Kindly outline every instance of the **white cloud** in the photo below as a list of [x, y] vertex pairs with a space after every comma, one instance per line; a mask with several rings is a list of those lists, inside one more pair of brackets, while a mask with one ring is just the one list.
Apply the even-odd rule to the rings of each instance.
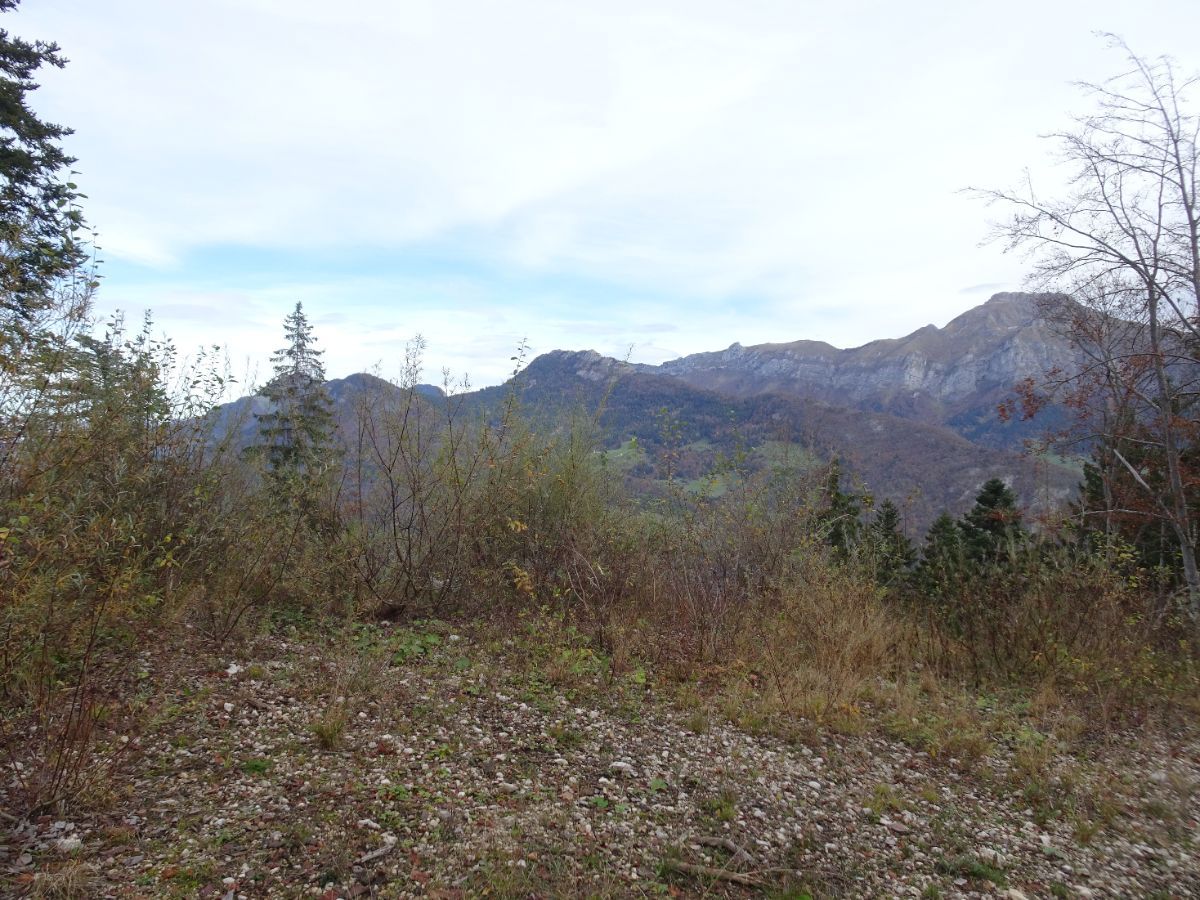
[[[388, 295], [424, 310], [410, 324], [457, 347], [446, 362], [475, 371], [493, 366], [465, 336], [475, 327], [488, 346], [528, 333], [536, 344], [579, 346], [581, 320], [609, 317], [613, 341], [687, 353], [731, 342], [811, 337], [852, 345], [960, 313], [965, 286], [1020, 283], [1021, 262], [978, 247], [988, 212], [956, 191], [966, 184], [1003, 185], [1046, 156], [1035, 135], [1062, 125], [1081, 101], [1068, 80], [1104, 78], [1122, 64], [1090, 31], [1117, 30], [1143, 53], [1174, 52], [1186, 68], [1200, 68], [1192, 41], [1200, 16], [1194, 0], [1032, 2], [1021, 0], [999, 6], [947, 3], [618, 0], [602, 3], [354, 0], [217, 0], [166, 4], [157, 0], [28, 0], [4, 25], [23, 35], [58, 40], [71, 62], [65, 71], [46, 73], [38, 107], [78, 130], [71, 142], [107, 258], [162, 271], [144, 299], [169, 306], [176, 291], [220, 313], [245, 302], [262, 309], [261, 326], [230, 338], [253, 347], [298, 296], [333, 306], [355, 282], [338, 273], [303, 284], [283, 269], [272, 291], [230, 272], [196, 271], [191, 259], [266, 253], [361, 252], [399, 258], [434, 243], [488, 274], [480, 284], [459, 283], [441, 308], [400, 292], [429, 290], [425, 282], [373, 287], [354, 309], [364, 323], [386, 321]], [[690, 298], [687, 308], [587, 310], [565, 298], [523, 298], [487, 282], [509, 272], [587, 280], [654, 298]], [[382, 336], [331, 323], [330, 345]], [[648, 321], [680, 321], [680, 332], [647, 339], [637, 329]], [[122, 304], [143, 289], [113, 281], [105, 288]], [[362, 355], [349, 344], [338, 351], [348, 364]]]

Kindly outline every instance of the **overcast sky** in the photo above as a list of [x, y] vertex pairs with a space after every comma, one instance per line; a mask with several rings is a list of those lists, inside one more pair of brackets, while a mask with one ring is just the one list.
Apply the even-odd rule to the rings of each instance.
[[398, 375], [404, 342], [419, 331], [428, 340], [427, 380], [447, 367], [481, 385], [500, 381], [523, 337], [533, 352], [586, 348], [647, 363], [730, 345], [809, 338], [850, 346], [944, 322], [999, 290], [1021, 288], [1024, 261], [981, 244], [991, 211], [959, 190], [968, 185], [1006, 187], [1047, 166], [1052, 147], [1037, 138], [1087, 108], [1071, 81], [1099, 80], [1122, 71], [1123, 58], [1093, 32], [1117, 31], [1142, 55], [1170, 54], [1188, 71], [1200, 70], [1200, 3], [1102, 0], [843, 2], [486, 0], [26, 0], [0, 24], [15, 35], [58, 41], [71, 64], [43, 77], [35, 108], [77, 132], [69, 141], [105, 261], [100, 310], [154, 311], [156, 323], [186, 352], [201, 344], [227, 344], [236, 369], [269, 374], [266, 357], [282, 340], [281, 321], [298, 299], [310, 313], [333, 377], [378, 366], [385, 378]]

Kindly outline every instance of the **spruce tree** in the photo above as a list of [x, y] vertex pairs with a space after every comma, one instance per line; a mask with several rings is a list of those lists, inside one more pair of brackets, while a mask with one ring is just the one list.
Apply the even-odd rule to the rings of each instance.
[[[84, 222], [74, 201], [79, 197], [76, 186], [66, 178], [73, 160], [59, 144], [72, 130], [41, 120], [28, 106], [28, 95], [38, 87], [34, 79], [41, 66], [61, 67], [66, 64], [55, 43], [25, 41], [0, 28], [0, 327], [7, 345], [30, 325], [31, 320], [56, 305], [54, 282], [78, 268], [85, 255], [76, 237]], [[20, 0], [0, 0], [0, 13], [14, 11]]]
[[937, 596], [945, 592], [948, 587], [962, 579], [967, 572], [969, 565], [962, 531], [950, 514], [944, 513], [934, 521], [927, 533], [920, 562], [914, 573], [914, 581], [922, 592], [931, 596]]
[[1027, 535], [1022, 522], [1022, 515], [1017, 506], [1015, 494], [1001, 479], [993, 478], [984, 484], [972, 508], [959, 523], [963, 536], [965, 550], [970, 559], [979, 563], [994, 562], [1010, 554], [1023, 544]]
[[911, 542], [903, 531], [900, 513], [894, 502], [888, 499], [883, 501], [869, 527], [869, 533], [876, 552], [878, 577], [882, 583], [890, 583], [913, 565], [916, 554]]
[[[1182, 559], [1177, 535], [1156, 509], [1146, 503], [1144, 492], [1123, 466], [1116, 463], [1111, 448], [1100, 442], [1094, 449], [1092, 461], [1085, 462], [1076, 500], [1070, 504], [1076, 537], [1091, 551], [1108, 554], [1123, 545], [1133, 552], [1138, 566], [1150, 570], [1177, 585], [1183, 583]], [[1122, 458], [1140, 472], [1144, 481], [1156, 486], [1163, 476], [1163, 466], [1158, 454], [1151, 449], [1130, 441], [1121, 447]], [[1188, 484], [1189, 506], [1200, 515], [1200, 500], [1194, 485]], [[1197, 451], [1188, 446], [1181, 455], [1182, 460], [1193, 466]]]
[[830, 464], [825, 494], [826, 507], [821, 517], [827, 528], [827, 539], [829, 543], [839, 555], [847, 555], [856, 547], [860, 540], [861, 524], [860, 518], [862, 500], [861, 496], [844, 491], [841, 486], [842, 472], [840, 461], [835, 458]]
[[287, 345], [273, 354], [274, 375], [262, 391], [270, 405], [269, 412], [256, 415], [261, 439], [255, 449], [264, 456], [268, 472], [276, 476], [298, 475], [317, 476], [328, 466], [333, 447], [333, 417], [331, 400], [324, 386], [325, 372], [312, 328], [299, 301], [293, 311], [285, 318], [284, 327]]

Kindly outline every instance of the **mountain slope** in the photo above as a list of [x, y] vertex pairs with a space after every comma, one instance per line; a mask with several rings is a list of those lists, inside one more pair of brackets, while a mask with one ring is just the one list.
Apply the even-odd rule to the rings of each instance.
[[[944, 509], [960, 513], [970, 505], [980, 485], [990, 477], [1001, 477], [1013, 485], [1025, 503], [1041, 508], [1057, 505], [1073, 493], [1079, 476], [1067, 467], [1034, 460], [1016, 451], [977, 445], [945, 426], [898, 417], [887, 413], [856, 410], [781, 393], [762, 393], [738, 397], [696, 387], [682, 380], [588, 352], [555, 351], [537, 358], [521, 373], [518, 385], [525, 405], [534, 417], [550, 428], [572, 412], [595, 413], [601, 436], [610, 448], [632, 437], [655, 458], [671, 439], [682, 448], [700, 446], [684, 475], [699, 475], [723, 453], [781, 443], [798, 445], [822, 460], [839, 456], [851, 476], [862, 481], [877, 498], [889, 497], [909, 509], [912, 522], [922, 528]], [[475, 401], [490, 407], [508, 388], [492, 388], [479, 392]], [[664, 436], [664, 414], [672, 420], [673, 438]]]
[[[417, 405], [432, 409], [450, 401], [461, 415], [494, 420], [514, 390], [521, 401], [524, 415], [538, 431], [560, 430], [577, 413], [595, 420], [600, 443], [611, 450], [635, 438], [642, 451], [637, 466], [621, 470], [636, 491], [661, 491], [665, 460], [670, 454], [677, 478], [698, 479], [715, 469], [721, 457], [748, 450], [753, 464], [770, 465], [772, 452], [794, 446], [809, 460], [840, 458], [846, 471], [877, 497], [893, 499], [908, 509], [911, 523], [921, 529], [942, 511], [963, 512], [986, 479], [999, 476], [1011, 484], [1025, 503], [1040, 509], [1055, 506], [1074, 493], [1079, 474], [1066, 466], [1034, 460], [1018, 451], [1023, 438], [1044, 428], [1046, 422], [1001, 424], [995, 408], [1019, 379], [1074, 364], [1070, 345], [1038, 317], [1039, 296], [1001, 293], [940, 329], [928, 326], [903, 338], [877, 341], [845, 351], [816, 341], [731, 347], [721, 352], [697, 354], [656, 366], [631, 365], [588, 351], [554, 351], [534, 359], [512, 382], [447, 399], [439, 390], [418, 385]], [[405, 391], [375, 376], [359, 373], [327, 384], [344, 439], [355, 433], [357, 409], [404, 404]], [[248, 396], [218, 411], [222, 431], [236, 430], [243, 445], [253, 441], [264, 398]]]
[[883, 412], [924, 423], [946, 425], [968, 439], [992, 447], [1014, 448], [1046, 427], [1046, 418], [1036, 423], [1001, 422], [995, 410], [1021, 378], [1041, 376], [1055, 367], [1070, 369], [1078, 359], [1070, 343], [1039, 315], [1040, 294], [1000, 293], [939, 329], [930, 325], [902, 338], [875, 341], [857, 348], [838, 349], [821, 342], [805, 341], [744, 347], [737, 343], [722, 351], [690, 355], [655, 367], [641, 366], [640, 371], [671, 376], [698, 387], [740, 397], [771, 393], [785, 393], [844, 407]]

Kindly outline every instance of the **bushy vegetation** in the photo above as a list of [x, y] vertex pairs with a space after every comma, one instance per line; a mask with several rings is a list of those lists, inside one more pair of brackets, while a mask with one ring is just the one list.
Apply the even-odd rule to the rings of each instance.
[[[623, 495], [595, 439], [595, 419], [586, 412], [551, 429], [534, 430], [522, 409], [519, 385], [485, 415], [469, 414], [451, 391], [444, 400], [418, 391], [421, 343], [411, 346], [401, 390], [366, 396], [353, 414], [334, 420], [324, 390], [315, 337], [299, 305], [291, 315], [250, 448], [236, 446], [242, 430], [214, 412], [232, 383], [216, 356], [181, 363], [172, 345], [155, 339], [150, 323], [133, 335], [117, 319], [98, 332], [91, 313], [96, 280], [73, 237], [43, 246], [38, 230], [56, 222], [74, 235], [79, 217], [51, 218], [5, 209], [5, 266], [34, 268], [7, 279], [0, 402], [0, 743], [24, 813], [69, 803], [121, 755], [121, 737], [137, 729], [139, 649], [153, 643], [186, 649], [193, 641], [230, 642], [256, 630], [328, 619], [430, 618], [567, 623], [614, 677], [636, 671], [721, 697], [724, 711], [745, 723], [799, 734], [808, 722], [862, 728], [873, 705], [884, 719], [929, 697], [1004, 690], [1081, 710], [1098, 725], [1177, 706], [1196, 691], [1194, 631], [1154, 589], [1158, 576], [1111, 544], [1025, 528], [1012, 493], [999, 481], [989, 482], [966, 517], [935, 522], [919, 559], [905, 534], [898, 508], [844, 487], [840, 468], [776, 464], [750, 473], [734, 458], [722, 463], [719, 493], [679, 481], [669, 450], [641, 464], [660, 466], [671, 489], [652, 501]], [[337, 746], [340, 710], [314, 726], [323, 745]], [[59, 177], [66, 160], [50, 154], [43, 176]]]
[[[867, 708], [900, 704], [916, 672], [935, 679], [942, 691], [1007, 690], [1054, 695], [1102, 723], [1170, 706], [1195, 687], [1190, 629], [1161, 609], [1136, 565], [1115, 566], [1105, 549], [1026, 530], [1011, 491], [990, 481], [967, 516], [935, 522], [919, 558], [904, 534], [897, 508], [843, 488], [837, 465], [748, 471], [727, 460], [718, 497], [676, 481], [666, 498], [640, 500], [623, 494], [585, 415], [543, 434], [524, 426], [517, 391], [490, 419], [465, 417], [452, 398], [440, 402], [416, 391], [420, 347], [413, 346], [405, 389], [365, 400], [339, 433], [318, 397], [321, 431], [300, 419], [284, 430], [277, 410], [261, 416], [250, 451], [220, 441], [240, 432], [209, 414], [228, 381], [211, 367], [179, 370], [171, 347], [114, 325], [102, 339], [73, 333], [54, 365], [43, 370], [5, 458], [2, 681], [7, 749], [41, 741], [40, 766], [19, 770], [27, 808], [44, 808], [73, 798], [119, 749], [111, 740], [130, 726], [139, 643], [234, 642], [258, 629], [326, 619], [454, 618], [496, 623], [533, 616], [571, 624], [615, 677], [649, 669], [662, 681], [698, 684], [744, 724], [797, 733], [803, 722], [864, 728]], [[307, 446], [301, 454], [280, 447], [298, 434]], [[317, 378], [305, 390], [325, 391]]]

